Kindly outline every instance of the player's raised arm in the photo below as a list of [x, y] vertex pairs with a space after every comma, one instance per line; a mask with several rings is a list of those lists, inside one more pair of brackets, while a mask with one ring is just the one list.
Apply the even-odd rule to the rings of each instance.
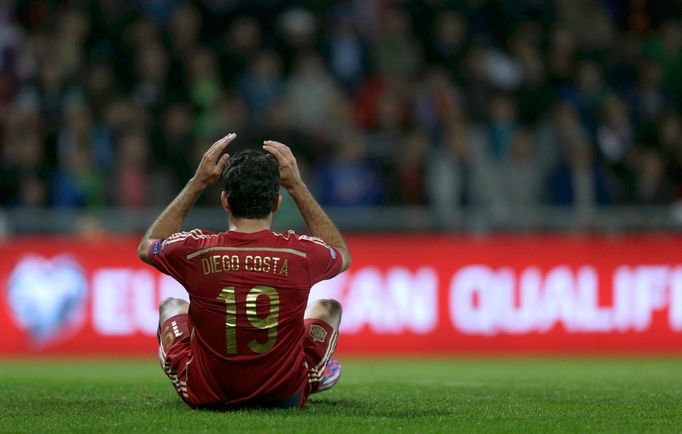
[[146, 232], [138, 247], [138, 256], [145, 262], [149, 263], [149, 247], [159, 239], [165, 238], [181, 230], [185, 218], [205, 188], [214, 183], [219, 179], [229, 157], [228, 153], [221, 156], [224, 150], [236, 137], [236, 133], [231, 133], [213, 144], [203, 155], [195, 174], [178, 195], [159, 216]]
[[279, 165], [280, 171], [280, 184], [287, 190], [294, 200], [308, 228], [310, 234], [321, 239], [331, 246], [337, 248], [342, 255], [343, 263], [341, 271], [345, 271], [351, 265], [351, 255], [339, 230], [320, 206], [302, 180], [295, 158], [289, 147], [276, 141], [265, 141], [263, 148], [275, 157]]

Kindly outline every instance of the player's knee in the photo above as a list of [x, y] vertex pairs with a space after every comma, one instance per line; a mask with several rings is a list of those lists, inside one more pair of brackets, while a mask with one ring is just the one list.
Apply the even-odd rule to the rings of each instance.
[[342, 307], [341, 303], [334, 299], [323, 299], [318, 301], [323, 309], [331, 316], [340, 315], [342, 311]]
[[188, 308], [188, 303], [184, 300], [178, 298], [168, 297], [161, 302], [159, 308], [159, 312], [170, 311], [182, 311]]
[[167, 298], [162, 301], [159, 307], [159, 324], [160, 326], [168, 319], [177, 315], [184, 314], [188, 313], [189, 309], [189, 303], [181, 299], [175, 298]]
[[323, 320], [335, 327], [338, 327], [340, 323], [342, 310], [341, 305], [337, 300], [331, 299], [320, 299], [322, 300], [317, 300], [306, 310], [305, 318], [309, 319], [310, 318]]
[[162, 308], [168, 308], [177, 305], [179, 301], [182, 301], [180, 299], [171, 297], [167, 297], [169, 298], [165, 298], [160, 304], [159, 307]]
[[338, 322], [340, 320], [342, 309], [341, 304], [337, 300], [331, 299], [322, 299], [317, 301], [314, 308], [315, 316], [328, 322], [333, 324]]

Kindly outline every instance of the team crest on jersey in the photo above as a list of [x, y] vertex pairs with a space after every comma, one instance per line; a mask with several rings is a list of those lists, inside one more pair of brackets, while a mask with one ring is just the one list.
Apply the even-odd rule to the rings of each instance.
[[314, 340], [320, 342], [324, 342], [328, 333], [322, 326], [313, 324], [311, 327], [309, 333], [310, 337]]

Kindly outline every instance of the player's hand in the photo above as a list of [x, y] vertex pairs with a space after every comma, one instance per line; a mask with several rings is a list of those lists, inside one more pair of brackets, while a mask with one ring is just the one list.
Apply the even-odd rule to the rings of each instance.
[[297, 163], [295, 158], [289, 147], [281, 143], [274, 141], [268, 140], [264, 142], [263, 149], [272, 155], [276, 160], [278, 162], [280, 174], [280, 183], [286, 190], [290, 192], [299, 186], [303, 184]]
[[229, 158], [228, 154], [221, 155], [228, 145], [237, 137], [236, 133], [231, 133], [215, 142], [203, 155], [195, 174], [194, 178], [203, 188], [218, 181]]

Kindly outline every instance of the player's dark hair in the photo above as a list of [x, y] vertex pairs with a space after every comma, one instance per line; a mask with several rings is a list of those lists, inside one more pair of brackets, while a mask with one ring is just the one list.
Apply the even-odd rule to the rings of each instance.
[[267, 217], [278, 200], [280, 181], [278, 164], [273, 157], [262, 151], [249, 149], [240, 152], [230, 157], [223, 172], [224, 189], [232, 215], [237, 218], [259, 219]]

